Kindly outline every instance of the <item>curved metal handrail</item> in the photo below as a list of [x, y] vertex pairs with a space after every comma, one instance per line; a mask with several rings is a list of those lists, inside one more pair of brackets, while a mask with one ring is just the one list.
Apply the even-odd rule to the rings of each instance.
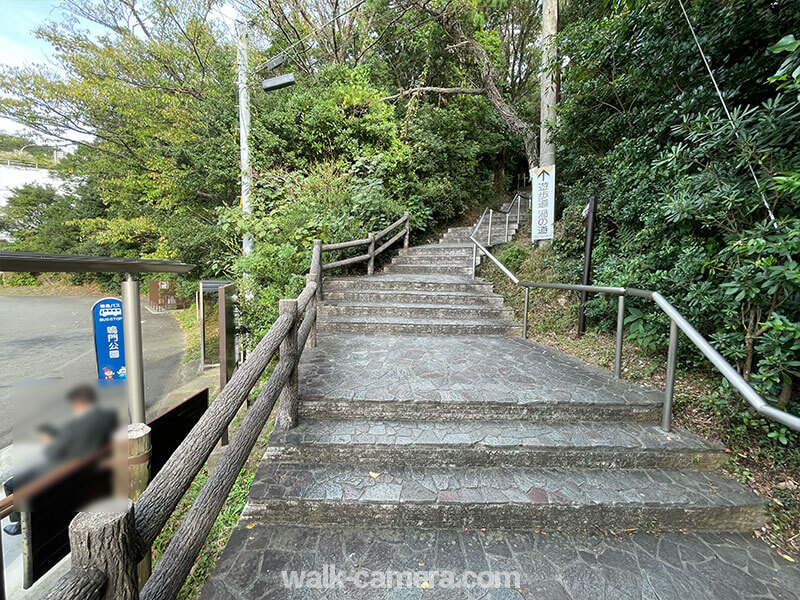
[[674, 387], [677, 352], [678, 330], [682, 331], [695, 346], [746, 400], [757, 413], [773, 420], [795, 431], [800, 431], [800, 417], [794, 415], [770, 405], [736, 370], [689, 322], [664, 296], [657, 292], [635, 288], [631, 288], [521, 281], [486, 248], [477, 240], [475, 235], [487, 212], [485, 211], [469, 239], [474, 243], [473, 258], [473, 277], [478, 250], [485, 255], [517, 286], [525, 287], [525, 298], [523, 324], [523, 337], [527, 338], [527, 320], [530, 288], [558, 289], [581, 292], [604, 293], [618, 296], [618, 308], [615, 363], [614, 374], [619, 379], [621, 375], [621, 359], [625, 306], [625, 296], [641, 297], [653, 301], [671, 320], [668, 353], [664, 408], [662, 414], [662, 427], [668, 432], [671, 427], [671, 412]]

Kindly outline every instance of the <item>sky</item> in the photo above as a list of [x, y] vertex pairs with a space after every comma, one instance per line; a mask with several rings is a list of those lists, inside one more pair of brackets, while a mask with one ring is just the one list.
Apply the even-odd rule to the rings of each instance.
[[[0, 64], [15, 66], [21, 66], [37, 63], [46, 63], [52, 55], [52, 49], [47, 43], [36, 38], [32, 32], [38, 26], [48, 21], [60, 21], [63, 17], [60, 7], [60, 0], [0, 0], [0, 60]], [[214, 12], [217, 19], [232, 27], [236, 12], [232, 5], [226, 2]], [[5, 118], [0, 118], [0, 131], [13, 132], [24, 132], [25, 128]], [[87, 24], [88, 29], [93, 29]]]
[[[2, 19], [0, 19], [0, 63], [13, 66], [22, 66], [27, 64], [47, 62], [50, 55], [50, 48], [48, 44], [34, 37], [32, 31], [38, 26], [49, 20], [59, 20], [60, 14], [58, 8], [59, 0], [0, 0], [0, 5], [2, 9]], [[0, 118], [0, 130], [11, 132], [21, 132], [25, 129], [6, 118]]]

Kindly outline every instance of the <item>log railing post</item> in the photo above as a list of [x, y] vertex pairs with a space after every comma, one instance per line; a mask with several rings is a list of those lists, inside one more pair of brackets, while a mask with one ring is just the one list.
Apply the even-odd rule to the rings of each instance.
[[72, 568], [94, 569], [106, 575], [106, 586], [102, 596], [103, 600], [138, 600], [139, 592], [137, 572], [138, 556], [138, 537], [135, 530], [133, 502], [129, 500], [112, 500], [96, 504], [90, 507], [87, 512], [81, 512], [74, 518], [69, 527], [69, 533]]
[[311, 273], [315, 278], [317, 285], [316, 291], [315, 293], [317, 302], [321, 302], [323, 299], [322, 284], [322, 241], [316, 238], [313, 242], [311, 269]]
[[404, 211], [404, 217], [406, 221], [405, 224], [405, 233], [404, 237], [403, 246], [406, 250], [409, 246], [410, 228], [410, 220], [408, 211]]
[[[150, 478], [150, 460], [152, 451], [150, 427], [142, 423], [136, 423], [127, 426], [128, 446], [128, 497], [135, 502], [148, 485]], [[138, 573], [139, 591], [150, 576], [152, 565], [151, 550], [149, 546], [144, 549], [144, 556], [138, 566]]]
[[297, 316], [297, 299], [280, 299], [279, 304], [279, 315], [285, 315], [294, 320], [292, 326], [284, 338], [279, 350], [280, 360], [294, 363], [294, 367], [288, 381], [281, 392], [276, 425], [279, 429], [288, 430], [296, 426], [299, 400], [299, 392], [297, 362], [297, 333], [298, 329]]
[[374, 233], [369, 233], [368, 238], [370, 239], [368, 252], [370, 257], [367, 266], [367, 275], [374, 275], [375, 251], [375, 237]]

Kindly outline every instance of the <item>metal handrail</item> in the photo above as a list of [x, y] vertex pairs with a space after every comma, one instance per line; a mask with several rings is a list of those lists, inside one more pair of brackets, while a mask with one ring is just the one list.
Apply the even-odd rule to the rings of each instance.
[[[641, 297], [653, 301], [670, 319], [670, 333], [668, 351], [664, 406], [662, 413], [662, 428], [669, 432], [671, 428], [671, 416], [674, 388], [677, 353], [678, 330], [682, 331], [695, 346], [746, 400], [757, 413], [773, 420], [795, 431], [800, 431], [800, 418], [769, 404], [686, 319], [664, 296], [657, 292], [644, 289], [601, 286], [521, 281], [486, 248], [475, 237], [478, 225], [469, 239], [473, 242], [473, 279], [475, 275], [475, 267], [478, 249], [488, 257], [516, 286], [525, 287], [525, 298], [523, 324], [523, 337], [527, 339], [527, 320], [530, 288], [558, 289], [581, 292], [604, 293], [618, 296], [618, 308], [614, 374], [616, 378], [621, 378], [621, 359], [624, 323], [625, 303], [625, 296]], [[487, 211], [485, 210], [477, 225], [482, 223]]]

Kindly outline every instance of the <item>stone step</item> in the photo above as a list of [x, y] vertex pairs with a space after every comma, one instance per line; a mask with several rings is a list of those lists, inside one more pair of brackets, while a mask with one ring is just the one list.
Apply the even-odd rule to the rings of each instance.
[[433, 467], [462, 466], [646, 469], [715, 469], [727, 459], [722, 446], [710, 444], [687, 432], [664, 432], [658, 425], [589, 423], [554, 425], [525, 422], [459, 421], [376, 421], [360, 420], [305, 420], [289, 432], [273, 432], [265, 460], [274, 462], [329, 463], [354, 465], [400, 463], [405, 465]]
[[438, 244], [434, 244], [411, 247], [399, 250], [398, 256], [459, 256], [471, 257], [473, 244], [464, 242], [465, 243]]
[[472, 252], [470, 248], [469, 253], [465, 253], [458, 255], [447, 254], [443, 255], [433, 254], [428, 254], [406, 255], [394, 257], [390, 264], [397, 265], [451, 265], [455, 264], [460, 266], [463, 265], [470, 266], [472, 259]]
[[[473, 234], [473, 229], [463, 230], [449, 231], [443, 234], [442, 238], [443, 240], [452, 239], [458, 239], [469, 238]], [[492, 237], [498, 236], [502, 237], [505, 233], [505, 223], [501, 224], [493, 224], [492, 231]], [[476, 231], [479, 239], [487, 237], [489, 231], [488, 226], [482, 226]], [[515, 234], [519, 227], [514, 223], [510, 223], [508, 229], [510, 236]]]
[[419, 274], [380, 274], [371, 276], [344, 278], [325, 278], [323, 282], [323, 295], [329, 291], [360, 290], [424, 291], [437, 292], [459, 292], [476, 293], [480, 292], [491, 293], [493, 284], [480, 279], [473, 279], [462, 276]]
[[383, 397], [365, 399], [331, 395], [324, 398], [310, 390], [303, 398], [299, 408], [300, 416], [309, 419], [337, 419], [344, 415], [356, 419], [421, 421], [432, 420], [491, 421], [497, 422], [518, 421], [533, 422], [539, 424], [600, 423], [659, 423], [661, 416], [661, 403], [631, 402], [577, 402], [543, 398], [539, 401], [518, 401], [509, 395], [508, 399], [474, 400], [417, 400]]
[[411, 303], [405, 304], [395, 302], [377, 303], [338, 302], [322, 304], [319, 308], [318, 316], [326, 318], [330, 316], [384, 316], [423, 319], [477, 320], [506, 319], [510, 320], [513, 316], [513, 309], [506, 307], [466, 305], [430, 304]]
[[409, 265], [391, 263], [384, 268], [384, 273], [401, 274], [441, 274], [471, 276], [472, 270], [470, 265], [458, 264], [438, 264], [426, 263]]
[[396, 302], [404, 304], [410, 304], [414, 303], [427, 304], [433, 303], [446, 305], [493, 306], [499, 307], [503, 306], [503, 296], [491, 293], [451, 292], [386, 290], [353, 290], [333, 291], [327, 290], [324, 302], [338, 303], [342, 302], [365, 303], [379, 303]]
[[432, 319], [379, 316], [327, 316], [319, 320], [318, 331], [323, 332], [358, 333], [394, 333], [417, 334], [461, 335], [517, 335], [521, 333], [521, 326], [509, 321], [498, 320]]
[[243, 518], [269, 523], [326, 524], [364, 524], [395, 528], [421, 527], [514, 530], [578, 530], [593, 528], [618, 530], [637, 529], [672, 531], [691, 529], [695, 531], [748, 531], [764, 525], [766, 501], [735, 480], [705, 471], [576, 469], [543, 469], [520, 467], [416, 467], [401, 465], [380, 465], [292, 464], [262, 461], [253, 482]]
[[[455, 600], [711, 600], [796, 599], [800, 583], [800, 566], [785, 559], [761, 540], [748, 533], [624, 532], [611, 530], [567, 533], [550, 530], [513, 532], [434, 529], [386, 529], [369, 525], [316, 527], [300, 524], [270, 524], [241, 518], [198, 600], [256, 600], [296, 600], [303, 598], [378, 600], [424, 599]], [[286, 573], [306, 569], [304, 585], [286, 586]]]
[[305, 347], [299, 369], [301, 401], [300, 410], [304, 416], [322, 419], [343, 418], [405, 420], [494, 420], [503, 421], [524, 420], [542, 423], [611, 422], [659, 422], [664, 392], [615, 379], [608, 370], [590, 366], [575, 358], [528, 340], [504, 335], [484, 335], [422, 336], [367, 333], [319, 333], [317, 347]]
[[[464, 234], [445, 234], [441, 240], [445, 242], [466, 242], [470, 241], [470, 234], [466, 233]], [[506, 242], [505, 230], [492, 232], [492, 245]], [[478, 232], [477, 237], [478, 241], [485, 244], [488, 240], [488, 232]], [[508, 236], [509, 241], [514, 238], [517, 230], [509, 229]]]

